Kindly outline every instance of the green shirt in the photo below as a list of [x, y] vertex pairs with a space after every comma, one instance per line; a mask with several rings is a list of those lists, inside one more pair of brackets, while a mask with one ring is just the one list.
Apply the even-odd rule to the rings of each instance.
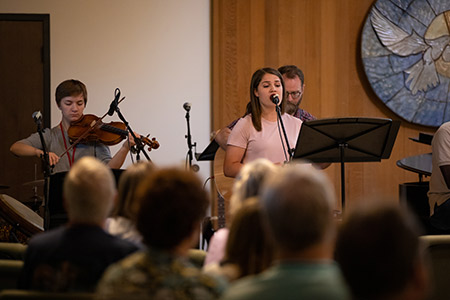
[[332, 262], [315, 263], [297, 262], [285, 262], [273, 266], [264, 272], [258, 275], [252, 276], [239, 280], [228, 289], [223, 298], [227, 300], [242, 300], [255, 299], [259, 300], [270, 299], [300, 299], [305, 300], [309, 299], [314, 300], [337, 299], [342, 300], [351, 298], [349, 292], [342, 276], [341, 272], [336, 263]]

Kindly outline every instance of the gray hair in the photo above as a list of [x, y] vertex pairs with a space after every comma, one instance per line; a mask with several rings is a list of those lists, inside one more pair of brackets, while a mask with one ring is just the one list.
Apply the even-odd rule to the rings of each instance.
[[331, 183], [324, 173], [307, 164], [287, 165], [278, 172], [276, 177], [272, 177], [262, 195], [262, 204], [267, 216], [268, 224], [273, 234], [275, 240], [281, 248], [291, 251], [300, 251], [305, 249], [310, 246], [322, 241], [328, 236], [333, 220], [332, 213], [336, 202], [333, 188]]
[[116, 192], [114, 177], [111, 170], [105, 165], [97, 159], [93, 157], [83, 157], [75, 163], [67, 175], [64, 181], [63, 192], [64, 198], [66, 202], [66, 208], [68, 215], [70, 221], [80, 223], [101, 223], [107, 218], [110, 213], [114, 203], [114, 199]]
[[239, 173], [233, 186], [233, 192], [230, 201], [230, 210], [231, 216], [237, 211], [245, 200], [251, 197], [259, 196], [266, 178], [277, 170], [277, 166], [270, 161], [264, 158], [260, 158], [246, 164], [242, 168]]

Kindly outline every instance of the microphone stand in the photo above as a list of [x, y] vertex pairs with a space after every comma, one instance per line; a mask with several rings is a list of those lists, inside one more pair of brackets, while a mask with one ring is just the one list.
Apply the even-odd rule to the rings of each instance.
[[128, 130], [128, 131], [132, 136], [134, 138], [136, 150], [136, 160], [139, 161], [140, 159], [140, 152], [142, 151], [147, 160], [151, 162], [151, 160], [145, 150], [144, 145], [141, 139], [137, 137], [122, 114], [119, 107], [118, 108], [118, 104], [114, 109], [119, 117], [126, 126]]
[[37, 124], [37, 128], [42, 146], [43, 151], [43, 155], [41, 156], [42, 160], [42, 164], [44, 176], [44, 193], [45, 197], [44, 220], [44, 231], [49, 229], [50, 222], [49, 199], [49, 181], [51, 172], [51, 168], [49, 160], [49, 157], [45, 141], [43, 135], [43, 130], [40, 117], [35, 120]]
[[277, 103], [276, 105], [276, 109], [278, 121], [280, 122], [285, 140], [289, 156], [289, 160], [287, 161], [291, 161], [293, 158], [294, 151], [290, 147], [288, 139], [284, 125], [283, 121], [281, 117], [281, 109], [279, 105]]
[[190, 125], [190, 116], [189, 111], [190, 110], [186, 109], [186, 114], [185, 116], [187, 124], [187, 135], [185, 135], [186, 140], [187, 138], [188, 152], [188, 162], [189, 168], [195, 171], [198, 171], [198, 165], [197, 168], [193, 168], [192, 163], [193, 158], [192, 147], [197, 145], [195, 144], [197, 143], [192, 144], [191, 138]]

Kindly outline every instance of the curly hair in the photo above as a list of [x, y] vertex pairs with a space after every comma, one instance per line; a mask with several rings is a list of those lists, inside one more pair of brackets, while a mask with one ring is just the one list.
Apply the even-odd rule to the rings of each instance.
[[170, 250], [174, 248], [191, 235], [205, 215], [209, 202], [208, 194], [203, 189], [200, 179], [192, 171], [186, 171], [176, 168], [166, 168], [157, 170], [144, 179], [139, 185], [137, 193], [137, 198], [138, 206], [136, 227], [143, 236], [143, 241], [147, 246], [163, 250]]

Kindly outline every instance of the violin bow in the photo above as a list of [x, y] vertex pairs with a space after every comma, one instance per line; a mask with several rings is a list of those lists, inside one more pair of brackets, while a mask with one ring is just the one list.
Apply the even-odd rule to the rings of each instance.
[[[83, 139], [88, 135], [91, 130], [92, 130], [97, 126], [102, 124], [102, 121], [107, 114], [108, 116], [108, 112], [103, 115], [103, 116], [96, 120], [91, 123], [89, 128], [76, 140], [60, 155], [59, 154], [59, 159], [61, 159], [66, 153], [72, 149]], [[118, 101], [118, 104], [122, 102], [125, 98], [125, 96]]]

